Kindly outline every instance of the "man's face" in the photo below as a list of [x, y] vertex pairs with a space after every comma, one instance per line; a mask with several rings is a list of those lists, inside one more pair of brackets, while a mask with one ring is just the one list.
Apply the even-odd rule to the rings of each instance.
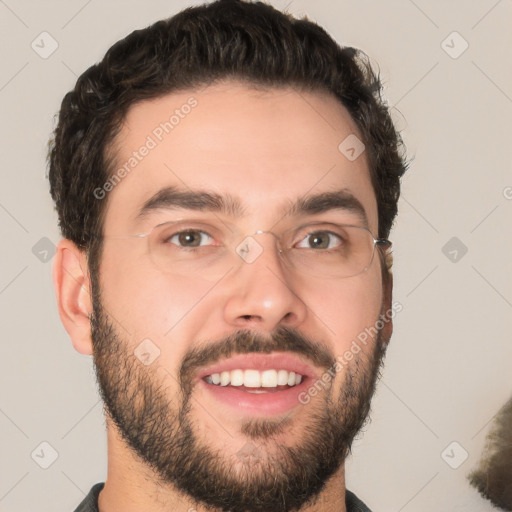
[[[100, 387], [108, 412], [126, 443], [163, 483], [170, 483], [195, 500], [227, 510], [293, 510], [314, 498], [343, 462], [353, 438], [365, 419], [387, 340], [384, 336], [370, 337], [349, 360], [344, 356], [365, 329], [372, 329], [387, 307], [381, 276], [381, 263], [377, 253], [367, 271], [343, 279], [315, 271], [314, 264], [301, 269], [285, 263], [286, 252], [280, 255], [275, 241], [285, 233], [299, 233], [298, 227], [346, 225], [366, 226], [377, 235], [377, 206], [364, 153], [352, 162], [337, 147], [347, 136], [358, 133], [355, 123], [336, 99], [326, 94], [297, 92], [287, 89], [259, 92], [231, 82], [193, 92], [176, 93], [131, 107], [115, 146], [118, 169], [126, 163], [131, 170], [109, 194], [104, 227], [105, 238], [92, 321], [94, 357]], [[176, 227], [162, 250], [151, 237], [114, 238], [149, 232], [165, 221]], [[171, 187], [173, 203], [138, 214], [143, 205], [160, 190]], [[333, 196], [351, 196], [363, 206], [366, 221], [354, 207], [344, 208], [331, 200]], [[161, 126], [177, 109], [179, 120], [167, 133]], [[321, 242], [337, 245], [338, 239], [322, 232]], [[215, 374], [234, 380], [216, 384]], [[192, 96], [195, 100], [193, 108], [183, 108]], [[289, 381], [276, 387], [275, 376]], [[323, 259], [322, 268], [333, 264]], [[267, 383], [258, 387], [258, 377]]]

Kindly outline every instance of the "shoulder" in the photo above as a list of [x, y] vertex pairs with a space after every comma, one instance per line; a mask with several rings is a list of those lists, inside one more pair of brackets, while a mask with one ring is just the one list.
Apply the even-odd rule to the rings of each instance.
[[104, 482], [98, 483], [93, 486], [88, 494], [75, 510], [74, 512], [99, 512], [98, 505], [98, 497], [100, 492], [104, 486]]
[[347, 512], [372, 512], [355, 494], [348, 490], [346, 490], [346, 506]]

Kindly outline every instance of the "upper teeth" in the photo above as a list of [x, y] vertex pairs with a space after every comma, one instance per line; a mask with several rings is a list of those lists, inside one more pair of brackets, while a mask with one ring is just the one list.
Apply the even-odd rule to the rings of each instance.
[[242, 370], [238, 369], [229, 371], [224, 371], [220, 373], [215, 373], [208, 376], [204, 379], [209, 383], [224, 386], [230, 384], [233, 386], [242, 386], [255, 388], [262, 387], [275, 387], [279, 385], [286, 385], [293, 386], [299, 384], [303, 376], [292, 371], [270, 369], [262, 371], [251, 369]]

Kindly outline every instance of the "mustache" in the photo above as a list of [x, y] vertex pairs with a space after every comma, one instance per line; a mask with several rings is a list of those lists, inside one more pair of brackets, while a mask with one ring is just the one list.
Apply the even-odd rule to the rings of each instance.
[[201, 368], [217, 362], [222, 359], [229, 358], [235, 355], [254, 353], [270, 353], [276, 351], [286, 351], [305, 357], [316, 366], [326, 370], [335, 365], [335, 357], [324, 345], [307, 337], [296, 330], [288, 327], [280, 327], [268, 336], [249, 330], [240, 330], [219, 340], [203, 344], [188, 351], [184, 357], [179, 372], [180, 383], [183, 389], [190, 385], [193, 375]]

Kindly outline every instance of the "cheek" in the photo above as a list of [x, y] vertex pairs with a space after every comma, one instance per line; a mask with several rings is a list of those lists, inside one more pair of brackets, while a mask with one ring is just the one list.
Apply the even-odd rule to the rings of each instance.
[[380, 279], [380, 268], [377, 273], [370, 272], [351, 278], [340, 280], [334, 284], [330, 284], [323, 289], [321, 293], [316, 293], [307, 304], [320, 324], [326, 326], [327, 334], [332, 340], [332, 348], [335, 355], [344, 353], [354, 340], [367, 329], [375, 325], [381, 312], [382, 298], [382, 287]]
[[118, 261], [104, 257], [101, 272], [102, 301], [107, 313], [116, 320], [121, 330], [135, 343], [148, 337], [163, 348], [181, 330], [203, 296], [207, 293], [211, 283], [195, 281], [193, 286], [189, 279], [166, 276], [146, 263], [137, 262], [133, 259]]

